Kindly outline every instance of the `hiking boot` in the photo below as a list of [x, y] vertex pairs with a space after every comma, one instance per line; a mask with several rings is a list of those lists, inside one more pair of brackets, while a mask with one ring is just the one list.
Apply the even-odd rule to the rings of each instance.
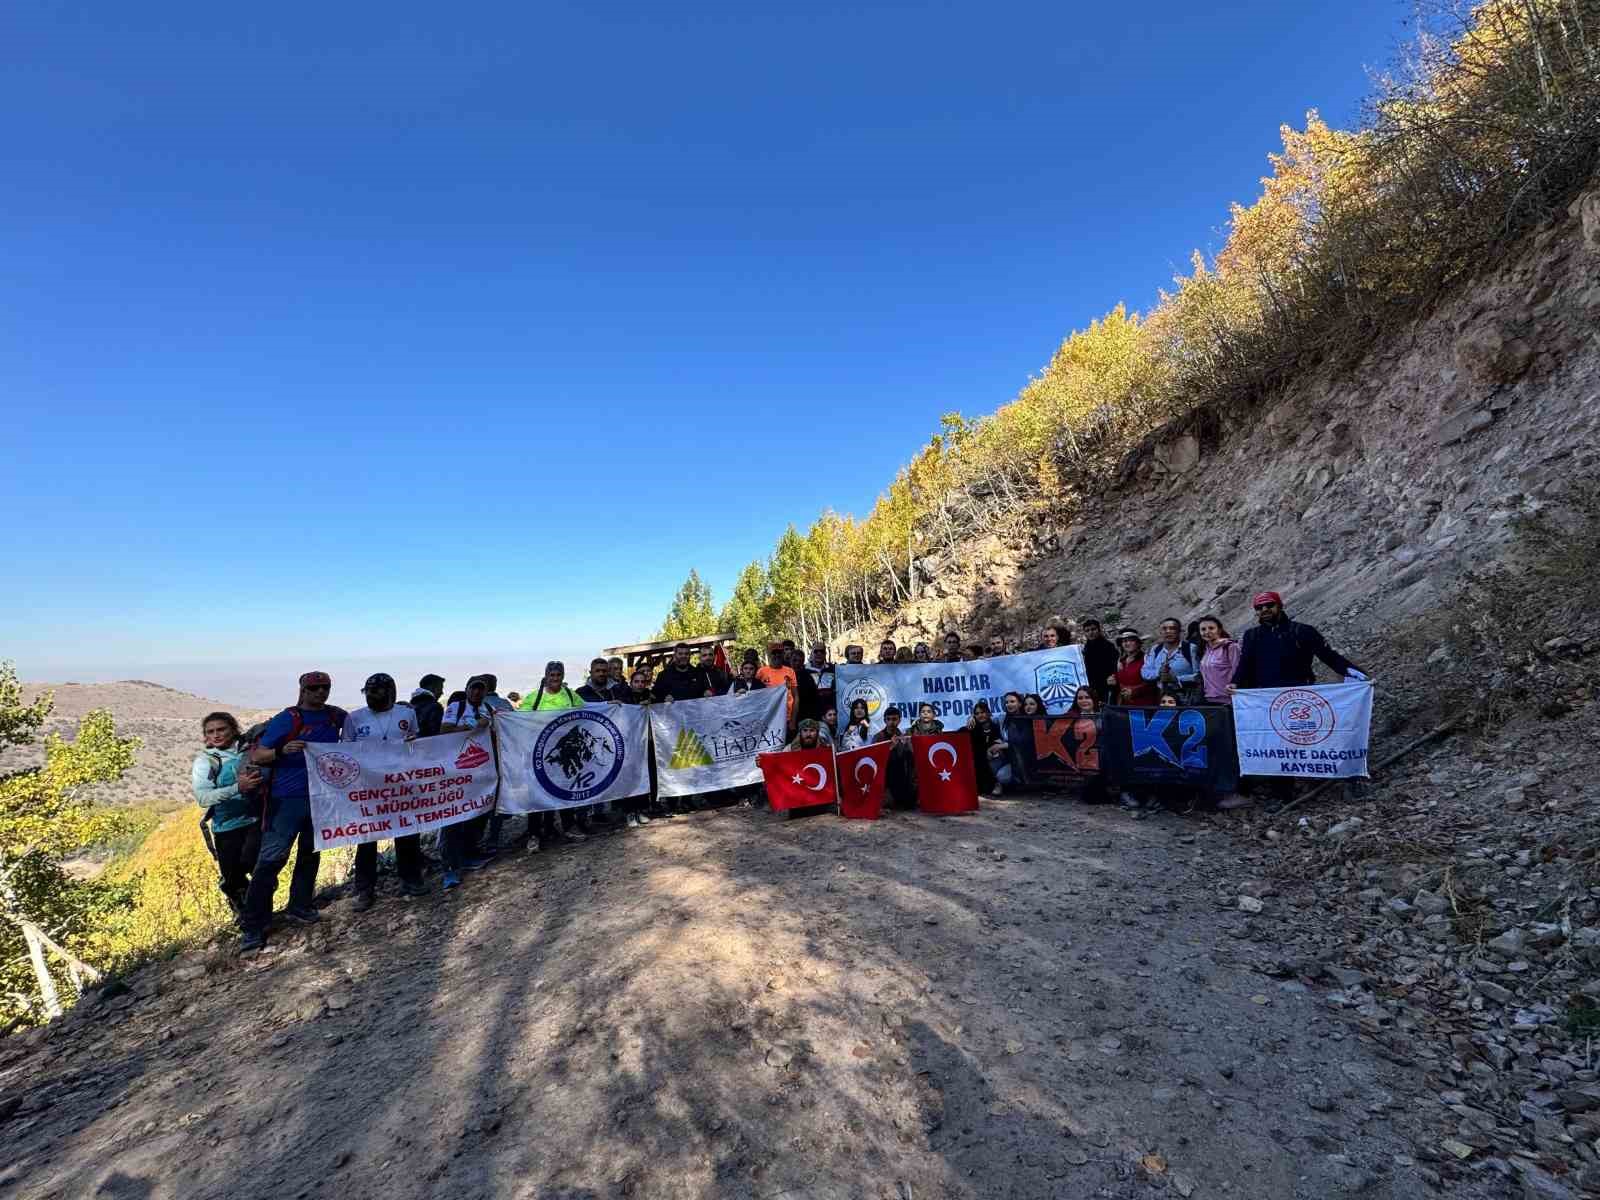
[[1140, 800], [1128, 792], [1122, 792], [1119, 798], [1120, 807], [1129, 810], [1138, 810], [1141, 806]]
[[371, 909], [375, 902], [375, 893], [371, 890], [362, 889], [355, 894], [351, 907], [354, 912], [365, 912]]
[[257, 954], [265, 948], [266, 942], [265, 934], [259, 931], [246, 931], [241, 936], [238, 952], [241, 957], [248, 957]]
[[319, 923], [321, 919], [320, 914], [314, 907], [290, 905], [284, 911], [284, 915], [289, 919], [298, 923], [307, 925]]
[[460, 875], [454, 870], [447, 869], [443, 872], [442, 879], [442, 890], [447, 891], [452, 890], [460, 886], [461, 882]]
[[526, 838], [523, 844], [523, 851], [527, 854], [536, 854], [540, 852], [541, 848], [541, 840], [535, 835], [529, 834]]
[[469, 871], [476, 871], [481, 870], [488, 866], [492, 860], [489, 856], [474, 856], [466, 859], [463, 865], [464, 870]]
[[420, 881], [402, 881], [400, 887], [401, 893], [408, 897], [417, 897], [427, 895], [430, 890], [426, 884]]
[[572, 828], [564, 831], [565, 839], [572, 842], [582, 842], [587, 840], [588, 835], [576, 826]]
[[634, 819], [634, 825], [641, 827], [647, 826], [651, 823], [652, 817], [643, 812], [632, 814]]

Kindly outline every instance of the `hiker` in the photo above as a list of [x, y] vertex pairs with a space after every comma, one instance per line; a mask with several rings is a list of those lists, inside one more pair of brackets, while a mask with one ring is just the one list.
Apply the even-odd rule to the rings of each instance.
[[308, 742], [337, 743], [346, 713], [327, 703], [332, 679], [323, 671], [308, 671], [299, 677], [297, 702], [271, 719], [250, 754], [251, 763], [272, 769], [257, 861], [247, 889], [240, 953], [247, 956], [264, 949], [278, 876], [293, 849], [295, 858], [286, 917], [307, 925], [321, 920], [314, 901], [320, 854], [315, 850], [304, 748]]
[[705, 671], [710, 695], [724, 695], [730, 681], [728, 673], [717, 665], [717, 658], [720, 651], [720, 642], [714, 646], [703, 649], [699, 652], [698, 660], [700, 667]]
[[1230, 636], [1218, 616], [1207, 614], [1198, 621], [1198, 632], [1205, 649], [1200, 659], [1200, 669], [1203, 699], [1209, 704], [1232, 705], [1232, 694], [1229, 687], [1236, 670], [1242, 650], [1241, 644]]
[[1314, 627], [1290, 619], [1284, 610], [1281, 597], [1278, 592], [1265, 591], [1253, 597], [1252, 606], [1257, 615], [1258, 625], [1244, 633], [1241, 640], [1241, 651], [1231, 684], [1232, 688], [1273, 688], [1308, 685], [1315, 682], [1313, 659], [1319, 659], [1346, 680], [1365, 681], [1370, 677], [1332, 648]]
[[741, 661], [738, 673], [722, 694], [729, 695], [742, 695], [751, 691], [764, 689], [766, 685], [757, 678], [757, 662], [753, 651], [748, 653]]
[[444, 691], [445, 679], [435, 673], [422, 676], [411, 696], [411, 704], [416, 716], [419, 737], [437, 736], [440, 731], [444, 710], [439, 700]]
[[260, 836], [255, 792], [261, 781], [261, 773], [245, 756], [243, 735], [233, 714], [221, 711], [209, 713], [202, 722], [203, 751], [195, 757], [191, 772], [192, 789], [198, 805], [205, 811], [200, 824], [219, 870], [219, 887], [238, 921], [243, 912], [250, 873], [258, 855]]
[[891, 746], [886, 779], [886, 788], [892, 807], [903, 809], [914, 808], [916, 803], [915, 772], [909, 733], [901, 727], [902, 712], [896, 705], [890, 705], [884, 709], [884, 727], [872, 739], [873, 743], [890, 742]]
[[896, 643], [891, 639], [885, 639], [880, 643], [878, 664], [894, 664], [896, 657]]
[[1176, 618], [1168, 617], [1160, 623], [1160, 640], [1148, 650], [1142, 669], [1142, 679], [1162, 687], [1180, 689], [1185, 695], [1199, 682], [1199, 660], [1183, 640], [1183, 624]]
[[896, 650], [895, 663], [898, 665], [911, 664], [915, 661], [912, 649], [907, 646], [901, 646]]
[[824, 710], [820, 723], [820, 734], [823, 741], [830, 745], [838, 745], [838, 714], [836, 706], [831, 705]]
[[851, 701], [846, 722], [840, 732], [837, 748], [842, 751], [857, 749], [870, 743], [870, 716], [867, 701], [859, 698]]
[[913, 652], [913, 661], [917, 663], [928, 663], [932, 661], [931, 649], [928, 643], [923, 641], [916, 642]]
[[[1098, 727], [1096, 719], [1100, 705], [1096, 690], [1088, 684], [1083, 684], [1076, 689], [1073, 701], [1062, 717], [1074, 721], [1074, 738], [1081, 746], [1085, 743], [1092, 747], [1098, 746]], [[1101, 804], [1107, 801], [1107, 788], [1103, 775], [1098, 772], [1098, 749], [1088, 749], [1081, 756], [1090, 759], [1084, 765], [1091, 768], [1083, 771], [1080, 797], [1086, 804]], [[1085, 723], [1080, 728], [1078, 722]]]
[[578, 688], [575, 694], [586, 703], [597, 704], [620, 702], [618, 693], [621, 685], [614, 685], [610, 677], [610, 669], [606, 658], [598, 656], [591, 660], [589, 676], [585, 683]]
[[494, 674], [484, 673], [479, 676], [485, 683], [485, 693], [483, 704], [492, 712], [513, 710], [513, 703], [507, 699], [499, 696], [497, 692], [498, 677]]
[[[655, 817], [669, 816], [656, 799], [657, 768], [654, 755], [646, 754], [646, 761], [650, 787], [646, 794], [625, 799], [621, 804], [626, 826], [634, 827], [648, 826]], [[653, 701], [646, 671], [636, 668], [631, 674], [629, 684], [621, 690], [618, 698], [622, 703], [647, 706]]]
[[810, 650], [810, 658], [805, 667], [811, 674], [817, 690], [816, 712], [804, 715], [820, 716], [836, 703], [836, 692], [834, 679], [835, 665], [829, 658], [826, 644], [819, 641], [813, 643]]
[[986, 657], [992, 658], [1003, 656], [1007, 653], [1006, 641], [1003, 635], [994, 634], [989, 637], [987, 646]]
[[[462, 871], [479, 871], [489, 864], [495, 855], [481, 852], [480, 845], [492, 814], [481, 813], [466, 820], [449, 825], [440, 831], [439, 844], [443, 864], [442, 889], [448, 891], [460, 885]], [[487, 681], [481, 677], [473, 677], [462, 692], [453, 694], [444, 709], [440, 729], [444, 734], [488, 727], [492, 712], [484, 702], [487, 691]]]
[[1119, 659], [1114, 674], [1107, 677], [1107, 686], [1117, 704], [1132, 707], [1154, 707], [1159, 699], [1159, 690], [1155, 683], [1145, 680], [1143, 673], [1145, 659], [1142, 636], [1135, 629], [1127, 628], [1118, 634]]
[[918, 714], [918, 719], [910, 726], [909, 733], [923, 735], [944, 732], [944, 725], [937, 717], [935, 707], [930, 703], [924, 702], [919, 705]]
[[613, 656], [608, 659], [608, 677], [610, 682], [619, 692], [627, 689], [630, 685], [630, 673], [625, 669], [625, 665], [621, 656]]
[[[1229, 690], [1302, 686], [1315, 683], [1314, 659], [1319, 659], [1347, 681], [1366, 681], [1369, 676], [1328, 645], [1322, 634], [1312, 626], [1291, 620], [1285, 611], [1280, 593], [1265, 590], [1251, 598], [1258, 624], [1242, 634], [1240, 652]], [[1291, 801], [1295, 793], [1294, 779], [1269, 778], [1265, 783], [1276, 806]], [[1256, 781], [1242, 778], [1238, 798], [1225, 798], [1219, 808], [1243, 807]]]
[[1088, 617], [1081, 624], [1084, 637], [1081, 648], [1087, 681], [1095, 693], [1096, 698], [1102, 705], [1108, 701], [1109, 690], [1105, 680], [1116, 672], [1118, 663], [1118, 650], [1105, 635], [1099, 619]]
[[850, 644], [845, 647], [845, 658], [847, 664], [856, 665], [862, 665], [864, 660], [864, 649], [861, 645], [855, 644]]
[[1047, 715], [1045, 704], [1041, 696], [1035, 693], [1029, 693], [1023, 697], [1021, 711], [1021, 715], [1027, 718], [1043, 717]]
[[[348, 713], [342, 727], [340, 740], [347, 742], [371, 739], [386, 741], [407, 741], [419, 736], [418, 719], [411, 705], [396, 703], [396, 684], [387, 673], [375, 673], [366, 680], [362, 689], [368, 705]], [[396, 872], [399, 877], [402, 894], [409, 897], [424, 895], [428, 890], [423, 881], [423, 865], [419, 834], [411, 834], [394, 838]], [[378, 849], [377, 840], [356, 845], [352, 874], [355, 885], [352, 909], [357, 912], [369, 911], [375, 901]]]
[[708, 674], [704, 666], [692, 665], [690, 661], [691, 649], [686, 643], [678, 643], [674, 648], [672, 658], [651, 687], [655, 701], [698, 699], [713, 694]]
[[787, 649], [787, 663], [796, 680], [796, 712], [798, 717], [816, 719], [820, 716], [819, 691], [815, 678], [807, 668], [804, 654], [796, 648]]
[[785, 750], [803, 750], [814, 749], [821, 745], [820, 736], [820, 723], [814, 719], [802, 719], [798, 724], [796, 736], [786, 745]]
[[994, 720], [987, 701], [979, 700], [974, 705], [966, 725], [975, 753], [974, 762], [978, 791], [987, 793], [992, 797], [999, 797], [1013, 776], [1009, 755], [1009, 746], [1000, 727]]
[[[592, 804], [578, 807], [529, 813], [525, 845], [529, 852], [537, 852], [539, 838], [548, 844], [566, 841], [582, 842], [595, 832], [590, 825]], [[585, 700], [564, 682], [565, 664], [558, 660], [547, 661], [543, 679], [537, 689], [523, 700], [521, 711], [545, 711], [582, 708]]]
[[963, 661], [961, 636], [953, 631], [945, 635], [943, 640], [944, 650], [944, 662], [951, 663]]
[[786, 690], [786, 715], [787, 727], [792, 733], [796, 728], [798, 683], [794, 671], [788, 664], [786, 653], [781, 644], [774, 643], [768, 646], [769, 658], [768, 665], [757, 670], [757, 678], [767, 687], [783, 686]]

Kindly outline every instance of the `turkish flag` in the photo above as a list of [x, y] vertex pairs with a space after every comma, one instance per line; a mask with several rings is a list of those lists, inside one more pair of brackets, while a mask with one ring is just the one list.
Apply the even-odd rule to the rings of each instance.
[[833, 748], [824, 745], [808, 750], [793, 750], [761, 754], [758, 758], [771, 808], [776, 811], [836, 803]]
[[948, 814], [975, 811], [979, 808], [974, 762], [973, 740], [963, 729], [939, 734], [913, 735], [912, 744], [918, 790], [918, 806], [921, 811], [934, 814]]
[[838, 754], [836, 758], [840, 800], [840, 817], [874, 820], [881, 818], [892, 742], [886, 741]]

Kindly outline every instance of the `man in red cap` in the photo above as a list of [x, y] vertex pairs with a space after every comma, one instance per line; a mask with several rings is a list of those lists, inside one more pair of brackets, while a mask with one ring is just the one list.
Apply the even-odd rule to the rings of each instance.
[[[1229, 692], [1247, 688], [1276, 688], [1308, 685], [1315, 682], [1313, 659], [1319, 659], [1346, 680], [1367, 680], [1367, 675], [1329, 646], [1321, 633], [1312, 626], [1291, 620], [1285, 613], [1280, 593], [1264, 590], [1253, 597], [1252, 604], [1258, 619], [1257, 626], [1244, 632], [1241, 639], [1242, 647]], [[1269, 785], [1277, 802], [1282, 803], [1293, 797], [1294, 781], [1273, 779]]]
[[1240, 657], [1233, 677], [1232, 688], [1272, 688], [1308, 685], [1315, 682], [1313, 659], [1319, 659], [1345, 679], [1366, 680], [1367, 676], [1329, 646], [1320, 632], [1313, 627], [1290, 619], [1285, 612], [1280, 594], [1274, 591], [1262, 591], [1252, 598], [1259, 625], [1244, 632]]
[[297, 851], [285, 916], [308, 925], [321, 919], [313, 903], [320, 854], [315, 851], [304, 748], [307, 742], [337, 742], [348, 714], [327, 703], [332, 681], [324, 671], [309, 671], [300, 677], [297, 703], [271, 718], [251, 754], [251, 760], [270, 775], [270, 787], [258, 858], [245, 899], [240, 954], [254, 954], [263, 948], [278, 876], [293, 850]]

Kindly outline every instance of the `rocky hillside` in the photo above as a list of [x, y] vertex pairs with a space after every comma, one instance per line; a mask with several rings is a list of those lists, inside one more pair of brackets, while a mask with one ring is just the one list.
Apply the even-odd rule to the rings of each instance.
[[1516, 515], [1536, 511], [1596, 469], [1600, 446], [1600, 187], [1598, 183], [1472, 288], [1439, 304], [1430, 315], [1379, 340], [1354, 368], [1327, 366], [1268, 398], [1200, 412], [1148, 438], [1114, 473], [1115, 483], [1072, 514], [1031, 513], [1000, 525], [958, 559], [921, 559], [924, 592], [918, 601], [854, 640], [871, 640], [885, 632], [903, 643], [956, 627], [976, 636], [998, 630], [1032, 634], [1049, 615], [1111, 614], [1148, 630], [1163, 616], [1217, 612], [1234, 629], [1249, 622], [1248, 597], [1262, 587], [1283, 591], [1293, 614], [1358, 639], [1404, 624], [1448, 597], [1463, 571], [1501, 554]]

